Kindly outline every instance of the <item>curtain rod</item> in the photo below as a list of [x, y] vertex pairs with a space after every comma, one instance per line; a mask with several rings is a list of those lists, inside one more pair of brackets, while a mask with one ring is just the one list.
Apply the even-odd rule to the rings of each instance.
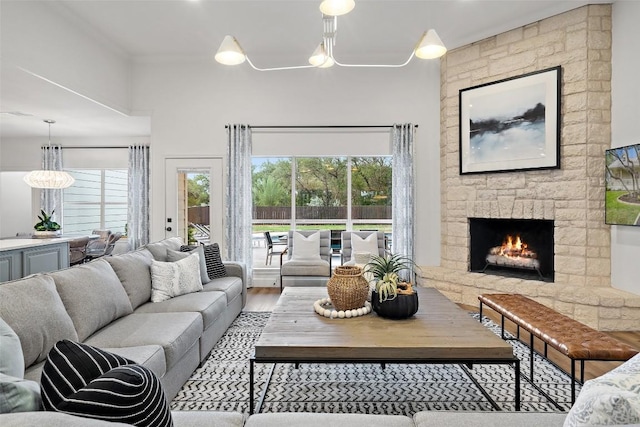
[[[248, 125], [252, 129], [344, 129], [355, 128], [353, 129], [362, 128], [391, 128], [395, 125], [290, 125], [278, 126], [272, 125], [262, 126], [258, 126]], [[226, 130], [230, 125], [225, 125]], [[419, 127], [416, 123], [415, 128]]]

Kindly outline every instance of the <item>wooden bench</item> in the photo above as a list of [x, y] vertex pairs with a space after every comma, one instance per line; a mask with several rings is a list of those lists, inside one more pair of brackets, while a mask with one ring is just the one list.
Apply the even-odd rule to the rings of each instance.
[[483, 303], [501, 315], [501, 335], [504, 340], [504, 321], [506, 317], [517, 326], [517, 339], [520, 339], [520, 327], [530, 333], [530, 380], [533, 385], [534, 369], [533, 365], [534, 355], [534, 337], [538, 337], [544, 344], [544, 357], [547, 358], [547, 346], [549, 345], [571, 359], [571, 403], [575, 403], [576, 361], [580, 361], [580, 382], [584, 383], [584, 362], [588, 360], [611, 361], [625, 361], [637, 354], [638, 350], [605, 333], [596, 330], [586, 325], [557, 312], [531, 299], [519, 294], [483, 294], [478, 297], [480, 302], [479, 313], [482, 322]]

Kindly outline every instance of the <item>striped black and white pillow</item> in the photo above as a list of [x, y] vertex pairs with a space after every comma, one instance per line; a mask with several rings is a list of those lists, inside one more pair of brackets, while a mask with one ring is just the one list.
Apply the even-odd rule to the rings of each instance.
[[[212, 280], [216, 278], [226, 277], [227, 275], [226, 269], [222, 261], [218, 243], [214, 243], [210, 245], [203, 245], [208, 277]], [[188, 246], [184, 245], [179, 249], [183, 252], [193, 250], [196, 246]]]
[[159, 379], [147, 368], [122, 357], [85, 344], [64, 340], [58, 342], [50, 352], [44, 365], [41, 380], [41, 391], [44, 409], [95, 419], [131, 424], [138, 426], [173, 426], [171, 414]]

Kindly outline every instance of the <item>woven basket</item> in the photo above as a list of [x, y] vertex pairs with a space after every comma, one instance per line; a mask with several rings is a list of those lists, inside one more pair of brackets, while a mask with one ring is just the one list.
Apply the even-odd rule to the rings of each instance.
[[336, 266], [333, 276], [329, 280], [327, 284], [327, 288], [329, 296], [334, 307], [339, 311], [356, 309], [363, 307], [368, 296], [369, 290], [369, 285], [367, 281], [363, 276], [363, 272], [361, 268], [356, 266]]

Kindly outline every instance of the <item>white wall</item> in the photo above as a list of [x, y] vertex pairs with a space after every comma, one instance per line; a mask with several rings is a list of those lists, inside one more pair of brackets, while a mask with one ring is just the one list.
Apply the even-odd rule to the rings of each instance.
[[[637, 23], [640, 16], [640, 2], [632, 1], [619, 1], [613, 4], [612, 93], [612, 147], [616, 147], [639, 143], [638, 120], [640, 116], [640, 82], [638, 78], [640, 67], [640, 58], [638, 47], [638, 40], [640, 40], [640, 28]], [[612, 286], [640, 295], [640, 227], [622, 226], [612, 226], [611, 238], [612, 278]]]
[[[248, 66], [226, 67], [212, 62], [180, 64], [147, 63], [135, 65], [132, 103], [133, 109], [152, 111], [152, 240], [163, 238], [164, 196], [163, 158], [174, 156], [226, 156], [226, 123], [244, 123], [254, 125], [386, 125], [409, 122], [420, 125], [416, 135], [417, 195], [416, 251], [418, 264], [438, 265], [440, 244], [439, 187], [439, 63], [418, 61], [403, 69], [369, 69], [359, 70], [338, 68], [283, 71], [263, 73], [251, 70]], [[334, 144], [318, 144], [315, 134], [306, 139], [301, 137], [296, 145], [290, 145], [287, 153], [282, 144], [275, 145], [273, 154], [294, 154], [298, 146], [313, 147], [316, 153], [336, 154]], [[348, 136], [336, 135], [355, 152], [354, 145], [366, 152], [371, 141], [380, 144], [380, 136], [362, 132], [355, 132]], [[256, 134], [256, 141], [264, 141], [266, 135]], [[262, 144], [258, 154], [267, 154]]]
[[24, 182], [23, 177], [27, 174], [23, 172], [6, 172], [2, 171], [0, 175], [0, 238], [13, 237], [18, 233], [26, 233], [31, 232], [35, 223], [33, 214], [31, 216], [33, 199], [37, 195], [33, 194], [30, 187]]
[[130, 65], [128, 59], [116, 48], [104, 40], [88, 26], [66, 13], [64, 7], [50, 2], [13, 1], [1, 3], [0, 23], [2, 28], [2, 67], [16, 66], [37, 74], [100, 102], [122, 111], [129, 111], [129, 97]]

